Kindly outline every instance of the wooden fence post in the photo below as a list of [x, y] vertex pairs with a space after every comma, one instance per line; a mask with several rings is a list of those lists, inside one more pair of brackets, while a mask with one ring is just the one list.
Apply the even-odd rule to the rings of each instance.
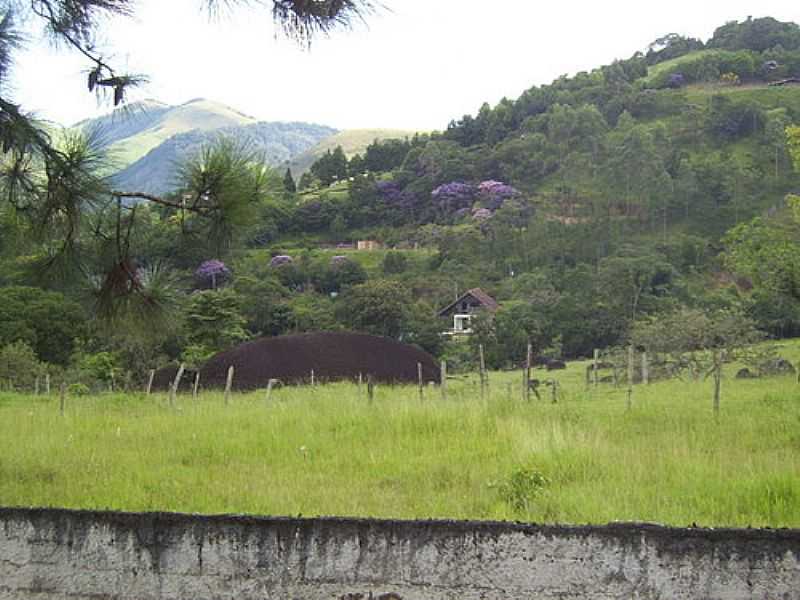
[[634, 349], [632, 345], [628, 345], [628, 378], [627, 401], [627, 408], [630, 410], [632, 407], [632, 395], [633, 391], [634, 371]]
[[49, 373], [45, 373], [45, 387], [46, 395], [50, 395], [51, 390], [50, 381], [50, 377]]
[[185, 367], [185, 363], [181, 363], [177, 373], [170, 390], [170, 406], [174, 407], [177, 393], [180, 383], [182, 377], [184, 373]]
[[228, 370], [225, 389], [224, 396], [224, 401], [227, 406], [230, 401], [230, 397], [231, 391], [234, 375], [234, 365], [230, 365]]
[[66, 401], [66, 383], [62, 382], [60, 386], [60, 414], [62, 417], [65, 415]]
[[423, 401], [424, 395], [424, 390], [423, 371], [422, 364], [418, 361], [417, 365], [418, 385], [419, 399]]
[[40, 377], [37, 375], [35, 379], [34, 390], [34, 394], [38, 396], [39, 394], [39, 389]]
[[715, 417], [719, 417], [720, 405], [721, 381], [722, 375], [722, 355], [721, 351], [715, 351], [714, 356], [714, 389], [713, 408]]
[[374, 384], [372, 375], [368, 373], [367, 380], [367, 389], [368, 399], [371, 404], [374, 400]]
[[266, 394], [266, 401], [269, 402], [274, 384], [275, 384], [276, 380], [271, 378], [270, 380], [269, 378]]
[[479, 357], [480, 379], [480, 391], [482, 400], [485, 398], [486, 392], [488, 386], [485, 362], [484, 348], [482, 344], [479, 344]]
[[445, 360], [442, 360], [440, 364], [440, 387], [442, 398], [445, 401], [447, 394], [447, 364]]
[[310, 385], [313, 387], [315, 384], [315, 373], [313, 369], [311, 369], [310, 374]]
[[644, 350], [641, 357], [641, 361], [642, 383], [645, 385], [649, 385], [649, 370], [648, 355], [646, 350]]
[[199, 391], [200, 376], [200, 372], [199, 369], [196, 373], [194, 382], [193, 386], [193, 390], [192, 394], [193, 400], [197, 400]]
[[152, 388], [153, 383], [156, 371], [154, 370], [156, 369], [151, 369], [149, 373], [148, 382], [146, 388], [146, 395], [148, 396], [151, 394]]
[[600, 353], [599, 349], [594, 349], [593, 356], [593, 363], [592, 370], [593, 384], [595, 387], [598, 386], [599, 380], [599, 353]]
[[530, 401], [530, 377], [532, 362], [532, 344], [529, 342], [526, 349], [526, 360], [524, 372], [524, 388], [523, 390], [525, 401], [528, 402]]

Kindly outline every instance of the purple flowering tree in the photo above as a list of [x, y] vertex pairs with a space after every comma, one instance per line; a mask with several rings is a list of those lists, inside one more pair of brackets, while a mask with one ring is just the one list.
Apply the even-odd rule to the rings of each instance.
[[481, 182], [478, 186], [478, 193], [486, 208], [493, 210], [498, 209], [508, 199], [519, 195], [518, 190], [508, 184], [494, 180], [487, 180]]
[[291, 256], [285, 255], [275, 255], [270, 261], [270, 267], [279, 267], [284, 265], [288, 265], [293, 263]]
[[212, 259], [202, 262], [195, 272], [195, 277], [201, 285], [215, 289], [220, 285], [227, 281], [230, 277], [231, 273], [223, 262], [217, 259]]
[[684, 86], [686, 82], [684, 75], [681, 73], [673, 73], [669, 76], [667, 84], [669, 88], [680, 88]]
[[409, 190], [401, 188], [401, 185], [393, 181], [379, 181], [375, 185], [378, 196], [387, 209], [388, 209], [394, 214], [400, 216], [403, 220], [415, 217], [415, 211], [418, 205], [416, 194]]
[[431, 196], [443, 213], [449, 215], [463, 208], [470, 208], [476, 197], [476, 188], [471, 184], [455, 181], [450, 183], [442, 184], [433, 190]]
[[477, 221], [485, 221], [492, 217], [493, 213], [492, 210], [485, 208], [478, 208], [473, 211], [472, 214], [473, 219]]

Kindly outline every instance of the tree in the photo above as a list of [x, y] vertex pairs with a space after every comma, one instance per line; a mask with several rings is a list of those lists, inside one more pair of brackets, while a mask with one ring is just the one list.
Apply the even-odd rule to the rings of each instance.
[[298, 190], [296, 185], [290, 168], [287, 168], [286, 172], [284, 176], [283, 181], [284, 189], [289, 193], [294, 193]]
[[190, 345], [202, 349], [202, 354], [208, 357], [218, 352], [223, 351], [249, 338], [249, 334], [244, 328], [246, 321], [241, 313], [242, 307], [242, 298], [232, 290], [228, 289], [199, 291], [192, 294], [188, 303], [186, 321], [187, 337]]
[[[146, 80], [143, 75], [119, 72], [103, 55], [97, 42], [108, 16], [134, 17], [135, 0], [33, 0], [29, 3], [18, 0], [0, 0], [0, 147], [4, 155], [0, 168], [0, 197], [20, 215], [29, 218], [35, 232], [49, 249], [45, 267], [70, 267], [74, 272], [81, 261], [81, 236], [94, 232], [112, 240], [113, 255], [99, 290], [105, 295], [104, 306], [111, 307], [126, 296], [139, 295], [145, 303], [155, 306], [155, 298], [146, 296], [147, 291], [137, 280], [137, 266], [131, 256], [131, 233], [135, 224], [135, 208], [129, 211], [123, 201], [129, 199], [152, 202], [209, 221], [205, 231], [220, 249], [226, 248], [236, 227], [250, 222], [252, 203], [242, 200], [242, 192], [257, 192], [266, 179], [254, 171], [242, 181], [243, 168], [250, 160], [222, 160], [210, 166], [206, 159], [225, 158], [219, 154], [208, 154], [184, 171], [186, 191], [191, 198], [189, 204], [130, 190], [112, 190], [102, 175], [105, 166], [98, 139], [69, 133], [59, 143], [44, 126], [11, 99], [9, 85], [14, 54], [19, 49], [23, 30], [34, 30], [36, 24], [43, 24], [48, 36], [82, 55], [88, 62], [87, 88], [100, 96], [110, 95], [114, 106], [124, 103], [128, 90]], [[375, 10], [372, 0], [273, 0], [259, 4], [271, 6], [274, 19], [287, 36], [306, 46], [316, 36], [350, 24]], [[107, 231], [93, 226], [86, 215], [102, 215], [110, 209], [114, 216]], [[248, 0], [203, 0], [208, 8], [246, 4]]]
[[343, 295], [339, 309], [339, 313], [343, 321], [354, 330], [389, 337], [400, 338], [406, 329], [407, 308], [411, 303], [410, 295], [405, 287], [398, 283], [386, 280], [374, 280], [352, 287]]
[[407, 267], [407, 257], [403, 253], [396, 251], [390, 251], [385, 254], [382, 263], [382, 270], [385, 275], [393, 275], [401, 273], [405, 271]]
[[84, 339], [88, 336], [86, 316], [81, 306], [57, 292], [49, 292], [37, 288], [12, 286], [0, 288], [0, 346], [22, 341], [34, 350], [38, 359], [47, 362], [66, 366], [78, 340]]

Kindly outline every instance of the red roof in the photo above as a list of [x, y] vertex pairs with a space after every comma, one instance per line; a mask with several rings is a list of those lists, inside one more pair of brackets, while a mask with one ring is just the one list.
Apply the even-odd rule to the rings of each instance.
[[491, 312], [495, 312], [499, 307], [499, 303], [480, 288], [474, 288], [465, 292], [461, 295], [453, 302], [441, 310], [439, 314], [441, 315], [447, 312], [455, 306], [465, 298], [471, 296], [480, 303], [483, 307]]

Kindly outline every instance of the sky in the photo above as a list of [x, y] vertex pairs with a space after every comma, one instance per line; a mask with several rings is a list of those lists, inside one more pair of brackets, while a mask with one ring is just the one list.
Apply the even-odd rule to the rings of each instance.
[[[566, 0], [382, 0], [385, 8], [354, 28], [316, 39], [308, 51], [279, 35], [266, 8], [242, 8], [214, 19], [199, 9], [200, 0], [138, 0], [134, 19], [114, 19], [104, 24], [99, 46], [119, 69], [148, 74], [149, 83], [135, 93], [134, 99], [151, 98], [175, 105], [200, 97], [224, 103], [258, 119], [268, 121], [308, 121], [340, 128], [394, 128], [425, 131], [445, 128], [450, 120], [476, 112], [485, 101], [494, 106], [502, 97], [515, 98], [531, 86], [546, 84], [559, 76], [589, 70], [619, 58], [627, 58], [664, 34], [674, 32], [707, 40], [716, 27], [728, 21], [764, 16], [800, 22], [800, 9], [794, 0], [673, 0], [669, 2]], [[33, 34], [16, 61], [13, 98], [42, 117], [66, 125], [110, 111], [109, 103], [100, 103], [86, 88], [87, 61], [67, 48], [54, 48]]]

